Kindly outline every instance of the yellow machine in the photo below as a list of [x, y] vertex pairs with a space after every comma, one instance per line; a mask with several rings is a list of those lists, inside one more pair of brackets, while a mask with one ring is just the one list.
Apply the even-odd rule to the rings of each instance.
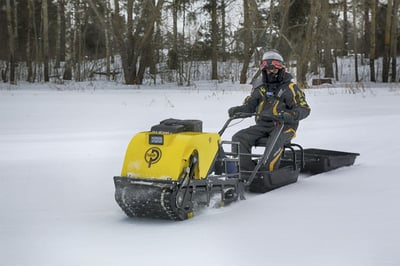
[[[213, 194], [220, 193], [222, 202], [226, 203], [243, 196], [242, 182], [239, 181], [239, 172], [229, 173], [220, 173], [215, 176], [215, 165], [217, 160], [227, 160], [227, 158], [218, 158], [221, 141], [220, 133], [202, 133], [202, 122], [198, 120], [187, 120], [167, 119], [152, 127], [150, 131], [143, 132], [136, 134], [128, 145], [122, 169], [121, 176], [114, 177], [116, 189], [115, 197], [118, 204], [128, 216], [149, 217], [176, 220], [183, 220], [189, 218], [193, 215], [193, 207], [200, 205], [208, 205]], [[230, 159], [231, 162], [237, 165], [237, 159]]]
[[217, 153], [220, 140], [220, 136], [215, 133], [187, 132], [175, 133], [152, 131], [154, 132], [141, 132], [134, 136], [129, 145], [126, 153], [121, 176], [178, 181], [184, 174], [181, 169], [186, 169], [189, 165], [189, 159], [195, 153], [197, 153], [198, 160], [193, 179], [202, 179], [206, 178]]
[[189, 120], [167, 119], [152, 127], [150, 131], [140, 132], [134, 136], [128, 146], [120, 176], [114, 176], [115, 189], [115, 198], [118, 204], [129, 217], [144, 217], [175, 220], [184, 220], [193, 216], [193, 212], [198, 206], [209, 205], [211, 199], [216, 195], [220, 195], [222, 205], [244, 198], [245, 188], [251, 192], [263, 193], [297, 181], [300, 171], [310, 172], [314, 174], [328, 171], [339, 167], [352, 165], [359, 154], [317, 149], [303, 149], [300, 145], [290, 143], [284, 146], [279, 168], [269, 171], [265, 166], [278, 137], [281, 133], [284, 125], [283, 121], [277, 121], [276, 128], [264, 142], [260, 138], [260, 142], [265, 149], [262, 154], [249, 154], [257, 163], [249, 178], [242, 179], [239, 167], [239, 153], [224, 152], [223, 145], [239, 145], [239, 143], [221, 140], [221, 136], [233, 119], [243, 119], [254, 114], [239, 114], [228, 119], [219, 133], [210, 133], [202, 132], [202, 120]]

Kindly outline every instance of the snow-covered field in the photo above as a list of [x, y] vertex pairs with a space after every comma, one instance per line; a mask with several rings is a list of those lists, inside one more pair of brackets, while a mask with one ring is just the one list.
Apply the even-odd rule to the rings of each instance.
[[[311, 115], [301, 123], [295, 142], [307, 148], [314, 147], [360, 153], [355, 165], [311, 177], [301, 177], [297, 183], [265, 194], [255, 195], [224, 208], [206, 208], [190, 220], [179, 222], [127, 218], [116, 204], [114, 198], [113, 175], [119, 175], [127, 144], [135, 132], [147, 130], [153, 125], [166, 118], [202, 119], [204, 131], [217, 132], [226, 120], [228, 107], [240, 104], [250, 91], [250, 87], [230, 84], [200, 83], [191, 88], [176, 88], [164, 85], [160, 88], [144, 86], [138, 87], [93, 82], [60, 85], [22, 84], [16, 87], [0, 83], [0, 266], [118, 266], [122, 265], [221, 266], [249, 265], [356, 266], [400, 266], [400, 180], [399, 169], [400, 147], [398, 135], [400, 128], [400, 85], [365, 84], [363, 89], [351, 89], [350, 85], [316, 88], [305, 91], [312, 110]], [[224, 137], [228, 140], [234, 132], [252, 123], [249, 119], [228, 129]]]

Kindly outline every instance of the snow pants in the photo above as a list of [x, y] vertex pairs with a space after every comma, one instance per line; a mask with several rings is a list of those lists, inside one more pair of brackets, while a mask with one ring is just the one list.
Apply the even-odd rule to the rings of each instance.
[[[260, 125], [255, 125], [248, 128], [243, 129], [234, 134], [231, 141], [240, 142], [239, 147], [240, 171], [244, 171], [245, 176], [247, 171], [249, 175], [256, 165], [251, 156], [251, 150], [261, 138], [267, 137], [268, 138], [273, 130], [276, 128], [272, 127], [267, 127]], [[265, 166], [270, 172], [279, 167], [280, 157], [282, 153], [284, 145], [290, 143], [290, 141], [295, 135], [295, 129], [290, 126], [284, 126], [282, 132], [273, 147], [271, 155], [268, 159]], [[236, 145], [232, 145], [232, 150], [234, 153], [238, 153]]]

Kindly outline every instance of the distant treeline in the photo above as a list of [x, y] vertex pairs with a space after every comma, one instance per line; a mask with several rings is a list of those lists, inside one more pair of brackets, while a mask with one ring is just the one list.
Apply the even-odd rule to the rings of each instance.
[[[354, 55], [354, 81], [359, 81], [358, 64], [360, 60], [369, 64], [370, 81], [396, 82], [399, 78], [396, 58], [399, 51], [399, 0], [273, 0], [267, 1], [253, 0], [82, 0], [0, 0], [0, 62], [1, 80], [15, 84], [19, 79], [28, 81], [73, 80], [80, 81], [92, 79], [98, 74], [112, 80], [119, 76], [127, 84], [142, 84], [146, 76], [155, 77], [169, 73], [169, 80], [181, 85], [190, 83], [193, 78], [193, 68], [200, 62], [209, 61], [211, 67], [208, 79], [215, 80], [227, 75], [219, 65], [225, 62], [236, 62], [241, 69], [232, 69], [229, 75], [236, 75], [241, 83], [248, 82], [249, 69], [258, 64], [264, 51], [269, 48], [278, 49], [283, 55], [287, 62], [295, 62], [297, 81], [300, 87], [307, 87], [306, 74], [321, 75], [322, 69], [324, 78], [339, 79], [337, 72], [337, 56]], [[382, 69], [377, 76], [374, 63], [377, 58], [382, 58]], [[231, 11], [241, 9], [241, 16], [232, 18]]]

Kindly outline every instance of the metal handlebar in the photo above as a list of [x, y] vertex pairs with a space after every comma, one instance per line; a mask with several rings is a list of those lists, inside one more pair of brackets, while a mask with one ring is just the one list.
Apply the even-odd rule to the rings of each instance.
[[[221, 137], [222, 135], [231, 122], [232, 121], [236, 119], [242, 119], [251, 117], [256, 115], [256, 113], [247, 113], [239, 112], [234, 115], [227, 120], [220, 131], [218, 133]], [[284, 124], [284, 121], [280, 118], [276, 116], [272, 115], [264, 115], [262, 113], [257, 115], [259, 115], [264, 119], [279, 122], [279, 124]]]
[[254, 113], [237, 113], [231, 117], [229, 117], [227, 121], [225, 123], [221, 129], [218, 133], [221, 137], [222, 135], [231, 122], [232, 121], [236, 119], [242, 119], [254, 116], [256, 114]]

